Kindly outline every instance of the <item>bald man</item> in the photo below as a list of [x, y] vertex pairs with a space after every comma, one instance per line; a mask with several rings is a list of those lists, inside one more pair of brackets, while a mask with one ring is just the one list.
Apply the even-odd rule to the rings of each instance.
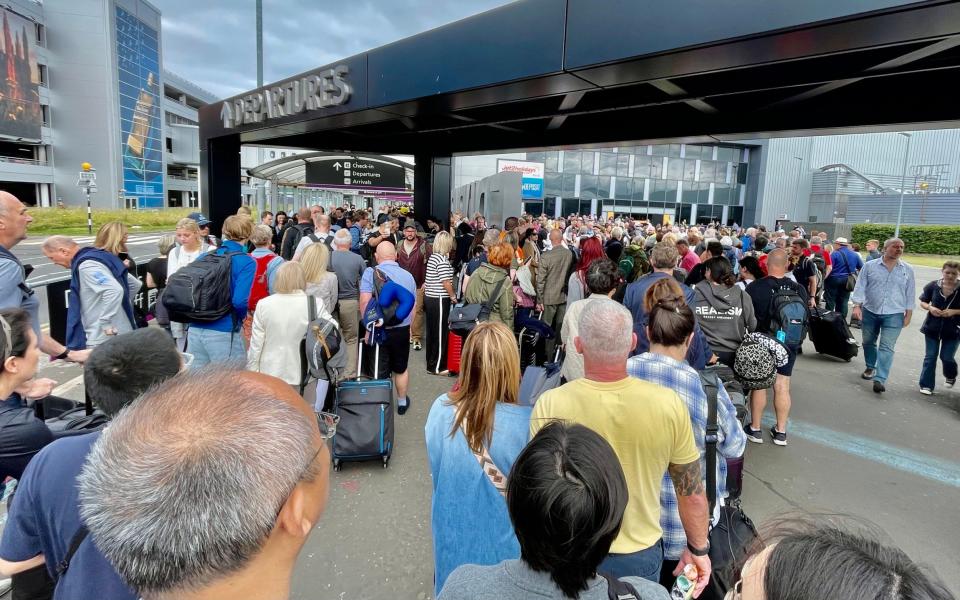
[[563, 244], [563, 232], [559, 229], [552, 229], [548, 235], [552, 247], [540, 256], [536, 280], [537, 298], [537, 310], [543, 312], [542, 321], [552, 328], [555, 334], [554, 338], [547, 340], [545, 352], [548, 359], [552, 360], [554, 355], [556, 340], [562, 339], [561, 330], [564, 319], [567, 299], [567, 282], [575, 261], [575, 254]]
[[217, 600], [235, 599], [240, 589], [247, 598], [289, 598], [291, 576], [299, 553], [327, 505], [331, 456], [325, 442], [336, 429], [331, 416], [315, 414], [290, 386], [278, 379], [258, 373], [221, 369], [184, 374], [155, 389], [112, 421], [91, 450], [78, 481], [81, 513], [98, 550], [112, 564], [124, 582], [146, 600], [165, 598]]
[[27, 238], [27, 229], [32, 220], [27, 208], [16, 196], [4, 191], [0, 191], [0, 309], [9, 308], [20, 308], [30, 313], [32, 327], [39, 340], [39, 348], [53, 358], [81, 362], [87, 357], [88, 352], [84, 350], [69, 351], [66, 347], [41, 331], [39, 315], [40, 301], [27, 283], [27, 274], [24, 266], [11, 251], [17, 244]]
[[[775, 337], [776, 320], [772, 310], [772, 298], [780, 292], [795, 293], [804, 306], [808, 304], [809, 298], [806, 288], [795, 281], [786, 277], [789, 260], [787, 252], [779, 248], [769, 252], [767, 260], [767, 276], [753, 283], [746, 289], [753, 302], [757, 323], [756, 331]], [[787, 446], [786, 428], [791, 404], [790, 381], [799, 346], [786, 344], [789, 355], [788, 363], [777, 369], [777, 376], [774, 385], [774, 404], [776, 423], [770, 432], [773, 443], [780, 446]], [[763, 443], [763, 434], [761, 428], [761, 418], [766, 405], [766, 390], [754, 390], [751, 395], [751, 423], [743, 426], [748, 440], [755, 443]]]
[[[373, 372], [373, 352], [368, 352], [361, 370], [365, 370], [375, 378], [386, 378], [392, 372], [397, 398], [397, 414], [404, 415], [410, 406], [410, 400], [407, 394], [409, 377], [408, 370], [410, 330], [413, 313], [412, 311], [402, 318], [397, 324], [386, 324], [386, 341], [381, 347], [379, 368]], [[380, 275], [399, 286], [416, 298], [417, 289], [414, 277], [397, 263], [397, 250], [392, 242], [384, 241], [377, 245], [375, 253], [377, 267], [370, 267], [365, 270], [360, 282], [360, 314], [363, 315], [369, 302], [373, 299], [375, 271], [379, 271]], [[389, 368], [387, 372], [385, 365]]]
[[43, 253], [51, 262], [71, 271], [71, 301], [68, 306], [67, 321], [67, 347], [72, 350], [80, 350], [95, 347], [110, 337], [136, 329], [132, 300], [142, 283], [131, 274], [115, 254], [93, 247], [81, 247], [70, 237], [56, 235], [45, 240], [42, 246]]

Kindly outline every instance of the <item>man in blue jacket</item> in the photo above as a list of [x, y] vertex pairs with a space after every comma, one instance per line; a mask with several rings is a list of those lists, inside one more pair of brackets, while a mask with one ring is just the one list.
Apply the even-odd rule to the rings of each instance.
[[188, 350], [194, 357], [193, 368], [199, 368], [211, 363], [224, 362], [236, 359], [243, 360], [245, 356], [245, 350], [240, 328], [246, 316], [251, 289], [257, 266], [253, 258], [244, 253], [243, 245], [252, 233], [253, 223], [248, 217], [234, 215], [227, 218], [222, 229], [223, 241], [216, 253], [222, 255], [229, 253], [238, 253], [231, 256], [231, 292], [233, 312], [215, 321], [207, 323], [197, 322], [191, 323], [188, 335]]

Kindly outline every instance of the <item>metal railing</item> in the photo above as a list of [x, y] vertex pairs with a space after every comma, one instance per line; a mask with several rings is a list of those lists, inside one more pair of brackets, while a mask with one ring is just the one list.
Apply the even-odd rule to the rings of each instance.
[[39, 166], [49, 166], [48, 161], [35, 159], [28, 159], [16, 157], [0, 156], [0, 162], [19, 164], [23, 164]]

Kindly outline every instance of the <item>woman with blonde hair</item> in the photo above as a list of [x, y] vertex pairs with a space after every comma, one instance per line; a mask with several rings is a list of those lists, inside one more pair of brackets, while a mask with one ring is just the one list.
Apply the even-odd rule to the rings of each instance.
[[247, 369], [276, 377], [291, 385], [299, 385], [301, 381], [301, 360], [300, 343], [309, 321], [308, 298], [305, 289], [307, 284], [303, 267], [299, 263], [287, 262], [278, 267], [274, 282], [274, 293], [260, 300], [254, 315], [250, 343], [247, 355]]
[[[427, 418], [425, 436], [433, 483], [432, 524], [435, 567], [435, 597], [439, 595], [447, 577], [457, 567], [464, 564], [493, 565], [505, 560], [519, 557], [520, 550], [504, 500], [506, 477], [528, 439], [531, 407], [518, 405], [520, 371], [518, 350], [513, 332], [503, 323], [489, 321], [478, 324], [464, 341], [459, 379], [453, 391], [436, 398]], [[499, 472], [494, 475], [488, 474], [492, 468]]]
[[447, 232], [441, 232], [436, 235], [430, 256], [427, 261], [424, 289], [424, 305], [426, 316], [426, 366], [429, 373], [439, 375], [447, 375], [446, 363], [447, 359], [448, 320], [451, 305], [456, 302], [456, 294], [454, 290], [454, 271], [449, 259], [456, 245], [452, 235]]
[[[176, 225], [175, 232], [176, 246], [168, 253], [166, 278], [171, 276], [178, 270], [212, 249], [206, 242], [196, 221], [190, 218], [182, 218]], [[186, 348], [188, 324], [170, 321], [170, 330], [177, 343], [178, 349], [183, 352]]]
[[306, 294], [316, 298], [326, 311], [332, 313], [337, 302], [338, 296], [338, 281], [335, 273], [329, 270], [330, 258], [329, 248], [323, 243], [315, 243], [308, 246], [303, 253], [300, 260], [306, 279]]
[[94, 243], [94, 247], [104, 250], [117, 256], [124, 264], [132, 275], [136, 276], [136, 263], [128, 254], [127, 244], [128, 236], [128, 228], [122, 221], [113, 221], [104, 224], [99, 228]]

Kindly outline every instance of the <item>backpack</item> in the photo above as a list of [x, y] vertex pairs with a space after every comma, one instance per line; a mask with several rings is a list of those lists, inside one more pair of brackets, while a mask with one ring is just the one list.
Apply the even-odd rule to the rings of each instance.
[[[770, 325], [769, 334], [788, 346], [797, 346], [802, 343], [806, 334], [808, 319], [807, 305], [797, 290], [788, 286], [783, 286], [774, 291], [769, 303]], [[783, 331], [783, 339], [780, 339], [779, 331]]]
[[[305, 234], [306, 233], [312, 234], [313, 230], [312, 226], [303, 224], [293, 225], [284, 236], [282, 241], [281, 256], [288, 261], [292, 260], [297, 247]], [[290, 236], [290, 244], [286, 244], [287, 236]]]
[[256, 270], [248, 302], [248, 310], [252, 312], [256, 309], [258, 302], [269, 295], [269, 281], [267, 271], [269, 265], [276, 256], [275, 254], [270, 254], [253, 259], [256, 261]]
[[322, 243], [326, 245], [331, 252], [333, 249], [332, 245], [334, 236], [331, 231], [323, 240], [316, 236], [315, 233], [312, 232], [307, 235], [313, 243]]
[[213, 322], [233, 313], [232, 294], [232, 256], [244, 254], [240, 252], [208, 252], [178, 270], [168, 278], [162, 301], [173, 321], [189, 323], [193, 322], [202, 323]]
[[738, 348], [735, 354], [733, 370], [738, 382], [742, 385], [744, 392], [756, 389], [766, 389], [773, 386], [777, 375], [777, 364], [769, 349], [751, 336], [747, 336]]
[[380, 306], [379, 299], [385, 285], [392, 281], [384, 272], [375, 267], [373, 271], [374, 294], [375, 304], [381, 309], [384, 327], [399, 325], [404, 319], [397, 317], [397, 309], [399, 305], [399, 300], [395, 300], [385, 307]]
[[317, 299], [312, 296], [307, 296], [309, 321], [302, 346], [302, 354], [304, 361], [304, 385], [310, 377], [327, 380], [334, 384], [339, 380], [342, 370], [346, 368], [346, 345], [343, 341], [342, 333], [337, 323], [325, 309], [322, 314], [318, 314], [317, 307]]

